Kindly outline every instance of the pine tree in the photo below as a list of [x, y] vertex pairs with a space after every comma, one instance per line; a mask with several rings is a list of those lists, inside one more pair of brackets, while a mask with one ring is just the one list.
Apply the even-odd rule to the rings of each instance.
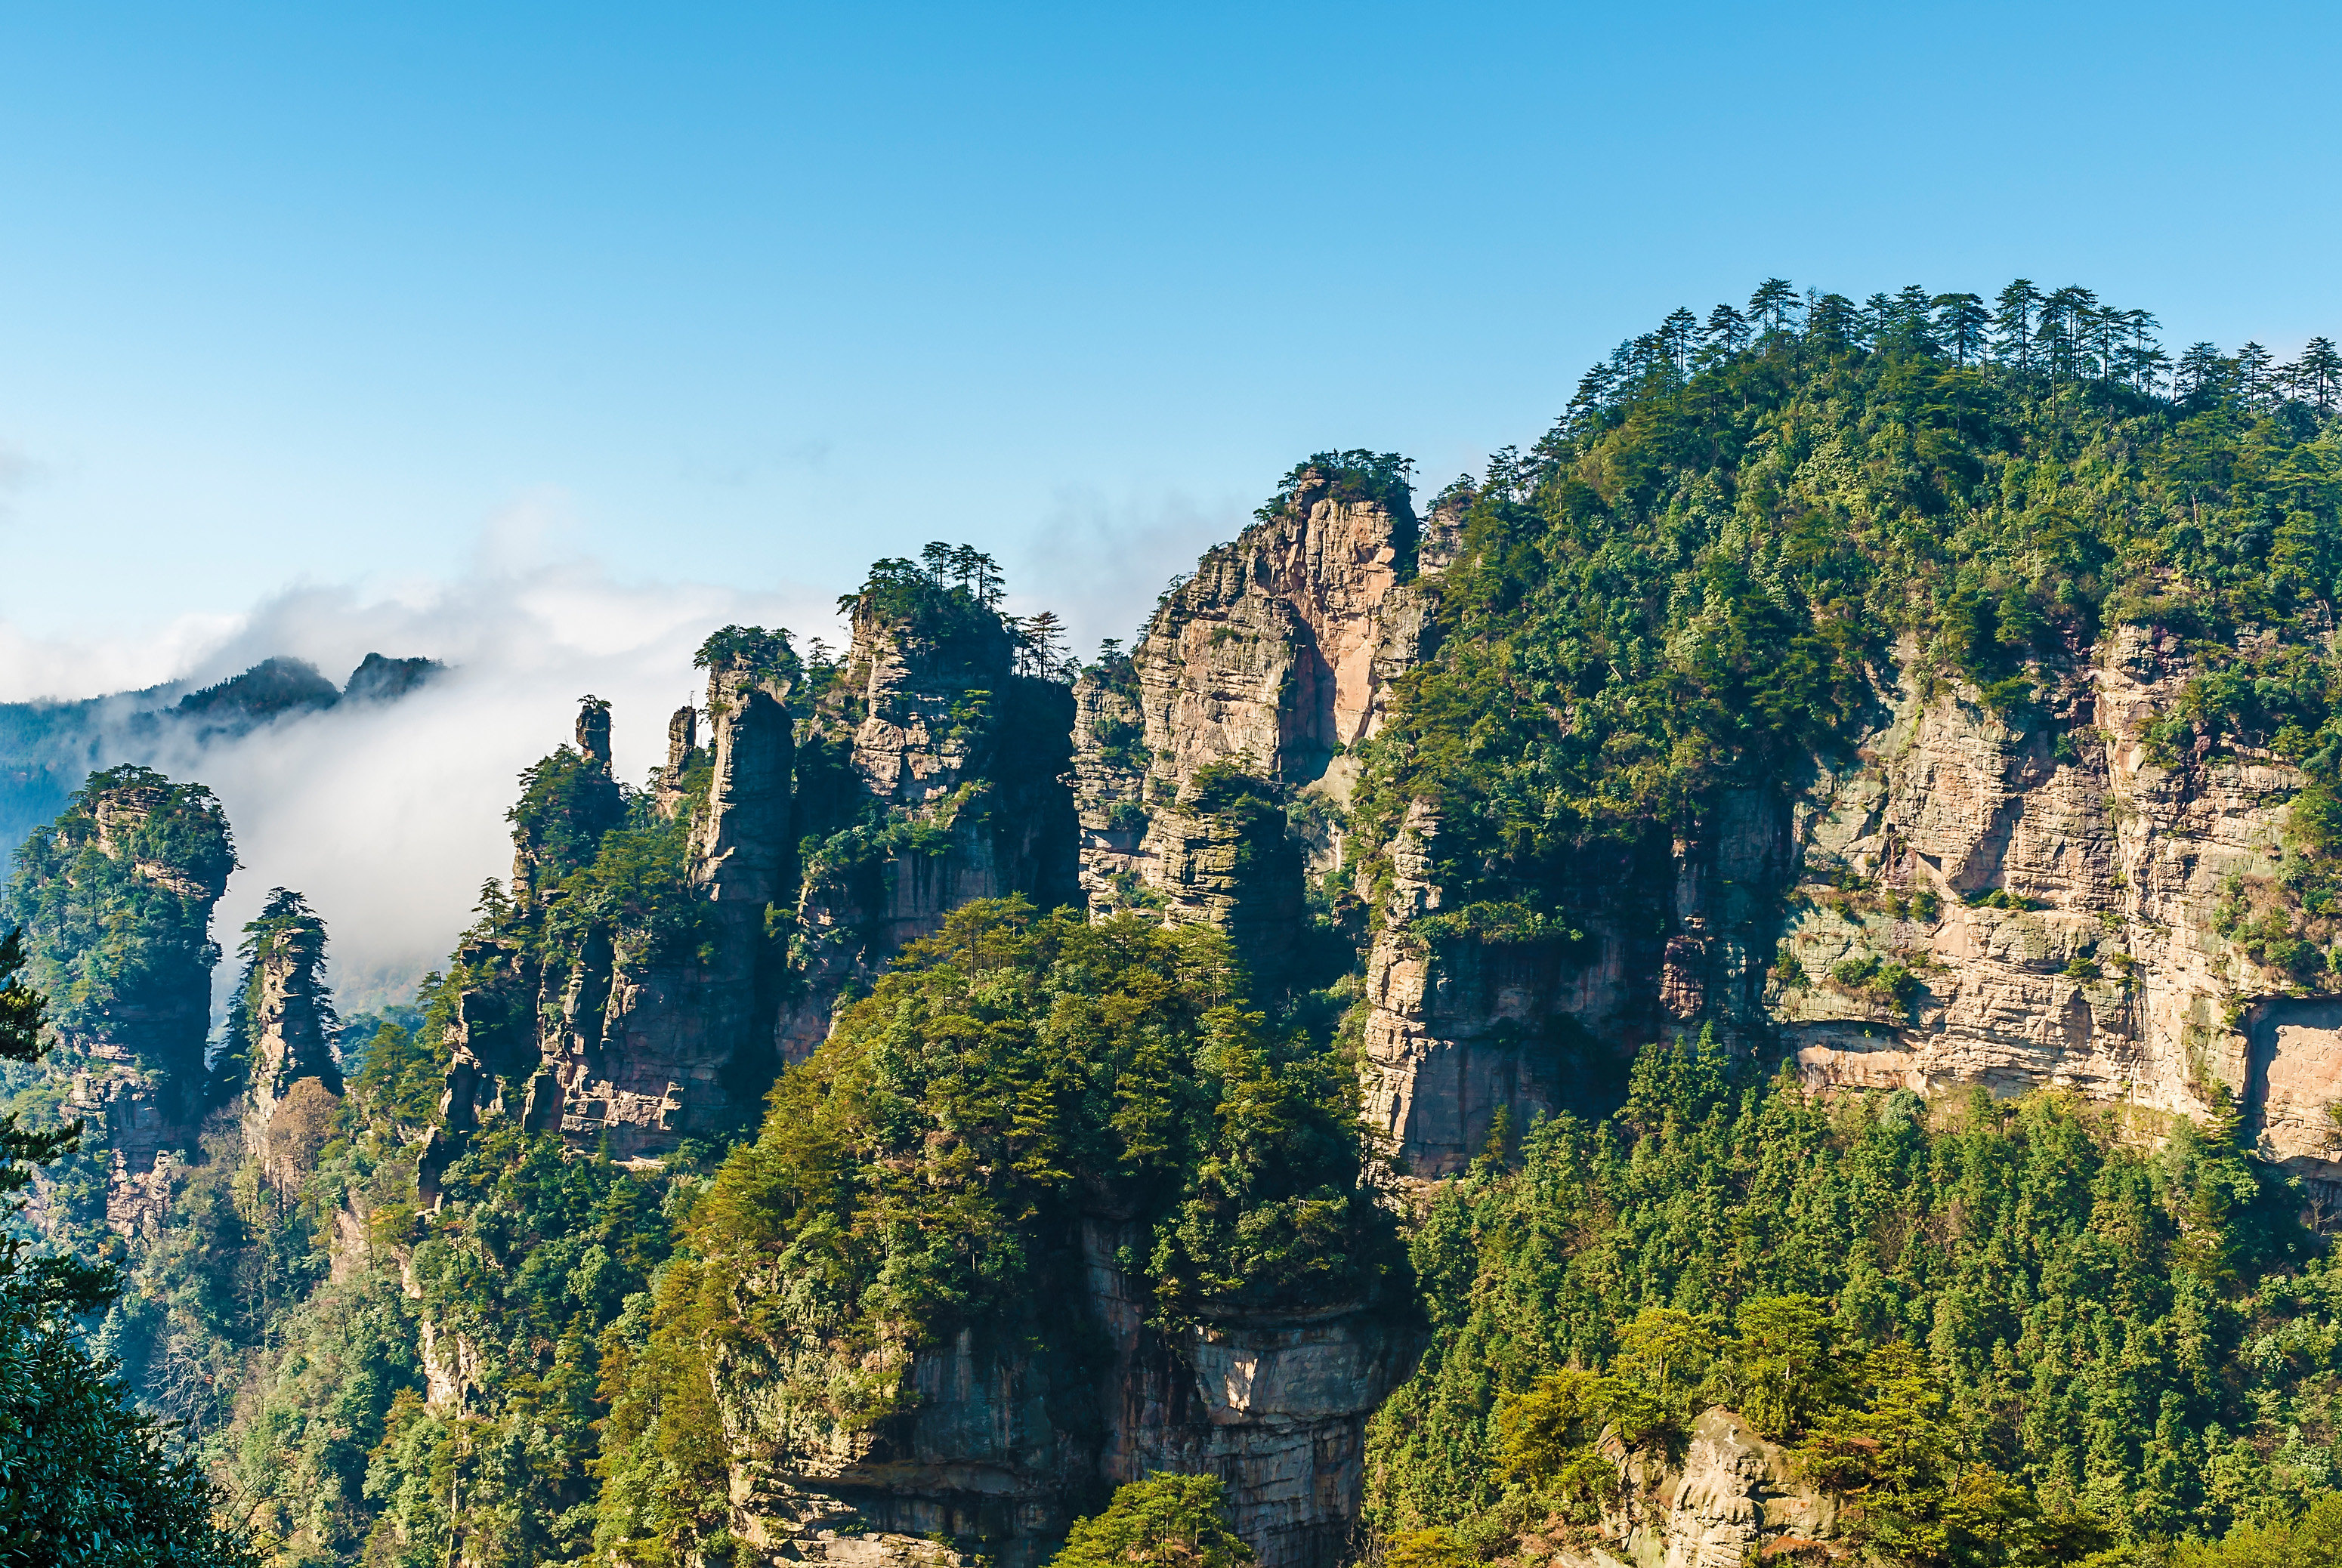
[[2213, 343], [2199, 342], [2191, 345], [2179, 359], [2175, 379], [2178, 395], [2184, 399], [2217, 390], [2225, 377], [2226, 363]]
[[1680, 375], [1687, 378], [1693, 373], [1692, 350], [1699, 330], [1699, 318], [1687, 307], [1678, 306], [1663, 320], [1658, 335], [1665, 353]]
[[2320, 414], [2331, 413], [2342, 390], [2342, 355], [2329, 339], [2321, 335], [2311, 338], [2288, 373], [2295, 395], [2316, 407]]
[[1985, 335], [1993, 318], [1979, 296], [1972, 293], [1937, 295], [1930, 303], [1935, 310], [1934, 325], [1937, 341], [1953, 354], [1957, 364], [1966, 367], [1972, 356], [1980, 358], [1985, 347]]
[[2004, 366], [2022, 374], [2034, 368], [2034, 326], [2036, 315], [2044, 298], [2029, 279], [2017, 278], [2003, 288], [1996, 298], [1994, 355]]
[[1058, 678], [1066, 663], [1064, 646], [1065, 626], [1054, 611], [1043, 610], [1024, 620], [1018, 629], [1020, 672], [1051, 681]]
[[1703, 354], [1711, 360], [1727, 357], [1745, 350], [1752, 335], [1748, 318], [1727, 304], [1719, 304], [1710, 312], [1703, 331]]
[[1861, 309], [1844, 295], [1817, 295], [1808, 300], [1807, 310], [1807, 337], [1810, 340], [1838, 347], [1857, 346], [1862, 340], [1864, 325]]
[[1748, 319], [1760, 324], [1767, 335], [1795, 329], [1793, 317], [1799, 308], [1799, 302], [1793, 285], [1787, 280], [1776, 277], [1765, 280], [1751, 296], [1747, 312]]
[[2248, 405], [2258, 405], [2271, 400], [2276, 387], [2275, 357], [2267, 349], [2255, 342], [2248, 341], [2239, 351], [2235, 360], [2237, 393]]

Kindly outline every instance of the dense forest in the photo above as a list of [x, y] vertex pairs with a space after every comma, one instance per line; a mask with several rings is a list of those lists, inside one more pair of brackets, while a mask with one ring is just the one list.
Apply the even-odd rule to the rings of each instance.
[[[1140, 1345], [1196, 1345], [1256, 1321], [1324, 1323], [1409, 1353], [1362, 1438], [1363, 1509], [1344, 1555], [1396, 1568], [1587, 1561], [1720, 1407], [1746, 1424], [1836, 1522], [1776, 1558], [1909, 1564], [2342, 1564], [2342, 1295], [2319, 1193], [2253, 1151], [2245, 1106], [2215, 1083], [2208, 1118], [2156, 1120], [2072, 1094], [1819, 1091], [1752, 1017], [1652, 1034], [1601, 1104], [1495, 1129], [1462, 1174], [1421, 1181], [1360, 1120], [1361, 972], [1402, 874], [1447, 890], [1410, 940], [1584, 943], [1595, 902], [1642, 897], [1637, 846], [1736, 790], [1853, 764], [1888, 663], [2071, 749], [2042, 694], [2112, 628], [2151, 625], [2184, 644], [2192, 674], [2149, 737], [2167, 763], [2251, 752], [2300, 770], [2267, 886], [2233, 898], [2226, 934], [2295, 995], [2337, 990], [2342, 706], [2330, 641], [2342, 576], [2342, 354], [2318, 337], [2287, 365], [2257, 345], [2166, 354], [2150, 316], [2071, 289], [1839, 297], [1767, 280], [1745, 305], [1676, 312], [1588, 373], [1554, 428], [1419, 504], [1396, 455], [1325, 453], [1294, 472], [1266, 521], [1307, 474], [1446, 541], [1422, 650], [1356, 759], [1339, 854], [1296, 916], [1331, 961], [1266, 976], [1224, 930], [1013, 894], [965, 901], [841, 990], [826, 1039], [797, 1064], [725, 1065], [738, 1113], [638, 1158], [525, 1112], [528, 1070], [451, 1126], [461, 1047], [571, 1019], [591, 986], [714, 970], [727, 916], [698, 876], [736, 756], [679, 729], [670, 766], [640, 790], [607, 774], [608, 705], [523, 776], [511, 818], [520, 864], [407, 1006], [335, 1017], [321, 920], [285, 889], [242, 934], [238, 983], [209, 1053], [148, 1074], [197, 1132], [160, 1223], [115, 1234], [55, 1064], [35, 1065], [23, 988], [0, 994], [11, 1104], [0, 1189], [50, 1164], [32, 1239], [0, 1243], [0, 1353], [42, 1363], [127, 1465], [140, 1528], [199, 1543], [105, 1560], [473, 1565], [770, 1563], [782, 1548], [743, 1533], [743, 1503], [856, 1469], [874, 1441], [966, 1396], [917, 1371], [949, 1359], [1073, 1453], [1098, 1452], [1096, 1391]], [[850, 608], [955, 683], [931, 706], [942, 752], [1003, 759], [926, 813], [854, 794], [851, 760], [876, 676], [781, 633], [727, 627], [701, 654], [737, 712], [786, 694], [799, 901], [758, 909], [738, 989], [786, 1010], [915, 856], [1009, 864], [1022, 826], [995, 785], [1063, 757], [1065, 657], [1054, 617], [1008, 620], [991, 558], [936, 544], [924, 562], [881, 561]], [[217, 958], [199, 921], [234, 863], [224, 819], [201, 788], [118, 769], [17, 851], [5, 914], [68, 1064], [84, 1064], [119, 998]], [[1247, 1563], [1216, 1477], [1166, 1473], [1116, 1489], [1090, 1459], [1046, 1533], [1061, 1564]], [[1236, 885], [1320, 800], [1228, 764], [1186, 779], [1178, 809], [1221, 830]], [[1009, 1552], [1006, 1507], [893, 1532], [983, 1558]], [[1086, 678], [1136, 701], [1130, 655], [1109, 644]], [[1891, 998], [1911, 974], [1877, 966], [1833, 981]], [[149, 804], [126, 830], [95, 804], [126, 789]], [[333, 1041], [331, 1063], [293, 1067], [302, 1029]], [[1110, 1327], [1072, 1306], [1089, 1291], [1128, 1311]], [[10, 1376], [0, 1440], [25, 1445]], [[1120, 766], [1136, 732], [1099, 721]]]

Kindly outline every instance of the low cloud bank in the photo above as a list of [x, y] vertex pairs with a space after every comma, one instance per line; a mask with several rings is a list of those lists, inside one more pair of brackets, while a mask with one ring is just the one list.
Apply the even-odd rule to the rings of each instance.
[[[239, 933], [275, 885], [300, 890], [328, 924], [336, 999], [346, 1013], [405, 996], [425, 971], [443, 964], [485, 880], [510, 873], [509, 809], [518, 772], [570, 737], [578, 697], [591, 692], [613, 703], [615, 758], [621, 778], [639, 784], [663, 759], [667, 716], [703, 694], [691, 657], [708, 634], [727, 624], [792, 627], [801, 650], [816, 635], [840, 650], [847, 638], [834, 606], [853, 583], [746, 588], [703, 583], [622, 583], [593, 561], [549, 559], [563, 549], [560, 497], [545, 495], [508, 509], [485, 530], [469, 574], [371, 592], [344, 585], [296, 585], [239, 614], [191, 614], [142, 634], [42, 638], [0, 621], [0, 702], [75, 699], [170, 684], [190, 690], [223, 681], [271, 656], [303, 658], [338, 686], [368, 654], [429, 657], [450, 667], [393, 702], [346, 701], [322, 710], [289, 714], [242, 734], [201, 735], [190, 725], [110, 733], [100, 765], [134, 761], [211, 787], [225, 804], [242, 862], [219, 908], [214, 933], [232, 957], [220, 972], [219, 995], [232, 986]], [[1088, 657], [1100, 636], [1131, 637], [1170, 576], [1250, 520], [1233, 497], [1202, 504], [1179, 494], [1124, 497], [1068, 489], [1025, 537], [1004, 546], [1011, 614], [1053, 608], [1070, 624], [1073, 651]]]
[[142, 641], [39, 643], [0, 626], [0, 654], [16, 696], [80, 696], [175, 679], [207, 684], [275, 654], [305, 658], [339, 684], [368, 652], [435, 657], [451, 667], [405, 697], [286, 715], [237, 737], [165, 733], [141, 744], [125, 740], [111, 761], [135, 761], [209, 785], [225, 804], [242, 862], [218, 910], [215, 933], [229, 953], [273, 886], [299, 889], [328, 924], [337, 999], [346, 1012], [403, 995], [426, 969], [442, 965], [485, 879], [508, 874], [512, 851], [505, 818], [521, 770], [570, 737], [578, 697], [591, 692], [613, 703], [615, 758], [621, 778], [639, 783], [663, 759], [667, 716], [702, 694], [691, 657], [707, 634], [726, 624], [757, 624], [839, 641], [832, 589], [746, 590], [703, 584], [623, 584], [588, 563], [494, 572], [371, 598], [347, 587], [295, 587], [235, 618], [186, 618]]

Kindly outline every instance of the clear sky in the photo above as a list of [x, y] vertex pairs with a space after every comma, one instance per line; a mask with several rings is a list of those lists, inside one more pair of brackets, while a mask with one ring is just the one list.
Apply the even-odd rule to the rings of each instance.
[[1296, 457], [1336, 444], [1409, 453], [1433, 484], [1549, 422], [1587, 362], [1677, 305], [1742, 299], [1767, 274], [1858, 295], [1910, 283], [1988, 293], [2017, 274], [2157, 312], [2176, 342], [2342, 336], [2342, 124], [2334, 112], [2342, 15], [2330, 5], [982, 6], [17, 5], [0, 6], [0, 620], [22, 646], [128, 637], [171, 649], [296, 582], [375, 593], [581, 556], [618, 584], [700, 583], [816, 600], [852, 586], [866, 561], [941, 536], [993, 549], [1028, 607], [1050, 602], [1088, 636], [1127, 629], [1165, 576], [1234, 530]]

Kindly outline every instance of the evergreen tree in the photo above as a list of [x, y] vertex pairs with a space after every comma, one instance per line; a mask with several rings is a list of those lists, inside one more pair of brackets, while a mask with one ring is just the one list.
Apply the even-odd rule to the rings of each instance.
[[1711, 361], [1736, 355], [1747, 346], [1752, 335], [1748, 318], [1728, 304], [1718, 304], [1710, 313], [1704, 326], [1702, 352]]
[[1799, 309], [1799, 299], [1792, 285], [1786, 279], [1769, 278], [1763, 282], [1751, 296], [1747, 312], [1748, 319], [1758, 324], [1767, 335], [1795, 330], [1795, 318]]
[[1937, 339], [1953, 354], [1956, 363], [1963, 367], [1984, 354], [1987, 331], [1993, 318], [1979, 295], [1968, 293], [1937, 295], [1929, 302], [1935, 312], [1934, 323]]
[[1019, 647], [1018, 658], [1022, 673], [1046, 679], [1058, 679], [1066, 663], [1064, 624], [1054, 611], [1043, 610], [1022, 621], [1016, 627]]
[[1687, 378], [1693, 370], [1692, 351], [1699, 332], [1698, 317], [1687, 307], [1678, 306], [1663, 320], [1658, 335], [1662, 349], [1679, 375]]
[[2177, 363], [2175, 381], [2178, 396], [2187, 398], [2218, 391], [2225, 382], [2227, 363], [2211, 342], [2199, 342], [2190, 345]]
[[2323, 335], [2312, 337], [2305, 346], [2300, 357], [2288, 370], [2294, 395], [2314, 406], [2321, 414], [2332, 413], [2342, 388], [2342, 356], [2331, 341]]
[[2022, 374], [2030, 371], [2035, 365], [2034, 339], [2036, 316], [2044, 298], [2030, 280], [2018, 277], [2004, 287], [1996, 298], [1994, 355], [2003, 366]]
[[2271, 400], [2276, 390], [2275, 356], [2263, 345], [2248, 341], [2237, 353], [2235, 363], [2237, 394], [2249, 405], [2258, 406]]
[[[65, 1568], [225, 1568], [252, 1562], [244, 1543], [214, 1523], [215, 1493], [192, 1459], [173, 1457], [156, 1423], [132, 1410], [112, 1364], [90, 1355], [73, 1320], [103, 1308], [120, 1290], [115, 1272], [64, 1256], [35, 1256], [12, 1227], [0, 1233], [0, 1561]], [[0, 1061], [28, 1064], [42, 1054], [45, 999], [21, 984], [17, 973], [26, 962], [21, 931], [13, 930], [0, 943]], [[80, 1123], [38, 1130], [20, 1126], [15, 1112], [0, 1115], [0, 1216], [11, 1220], [35, 1165], [50, 1162], [78, 1145]]]

